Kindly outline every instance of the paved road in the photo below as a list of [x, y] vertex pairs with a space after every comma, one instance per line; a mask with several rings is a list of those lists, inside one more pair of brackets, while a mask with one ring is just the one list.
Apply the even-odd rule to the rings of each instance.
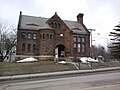
[[53, 79], [43, 80], [38, 80], [30, 81], [32, 80], [26, 81], [28, 80], [24, 81], [18, 81], [6, 83], [0, 83], [0, 90], [120, 90], [120, 72], [112, 72], [110, 73], [98, 74], [83, 76], [69, 77]]

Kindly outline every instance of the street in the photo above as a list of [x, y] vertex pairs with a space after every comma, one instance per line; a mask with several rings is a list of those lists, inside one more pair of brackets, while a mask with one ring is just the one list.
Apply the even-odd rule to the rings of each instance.
[[105, 72], [107, 73], [97, 74], [90, 75], [71, 77], [59, 78], [43, 80], [32, 80], [18, 81], [6, 83], [0, 83], [0, 90], [120, 90], [120, 72], [113, 72], [109, 73]]

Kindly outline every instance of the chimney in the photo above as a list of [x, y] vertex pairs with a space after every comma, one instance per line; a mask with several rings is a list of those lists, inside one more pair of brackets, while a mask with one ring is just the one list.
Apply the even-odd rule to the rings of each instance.
[[80, 13], [77, 15], [77, 22], [79, 23], [83, 23], [83, 18], [84, 14]]

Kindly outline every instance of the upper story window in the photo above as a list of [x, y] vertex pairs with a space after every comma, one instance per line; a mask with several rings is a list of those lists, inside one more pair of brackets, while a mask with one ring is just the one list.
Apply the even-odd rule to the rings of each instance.
[[27, 38], [30, 39], [31, 39], [32, 35], [29, 31], [27, 34]]
[[82, 43], [85, 43], [85, 37], [82, 37]]
[[84, 53], [86, 49], [86, 44], [85, 37], [76, 36], [75, 35], [73, 39], [74, 41], [74, 48], [76, 51], [76, 52], [80, 53]]
[[77, 37], [75, 35], [74, 40], [74, 42], [77, 42]]
[[46, 34], [46, 39], [49, 39], [49, 34]]
[[45, 34], [43, 34], [43, 39], [45, 39]]
[[79, 36], [78, 38], [78, 43], [80, 43], [81, 42], [81, 38]]
[[55, 21], [54, 26], [54, 28], [57, 28], [57, 23]]
[[26, 33], [25, 32], [21, 32], [21, 39], [25, 39]]
[[50, 35], [50, 39], [52, 39], [53, 35], [51, 33]]
[[60, 28], [61, 26], [59, 22], [52, 22], [51, 25], [52, 28]]
[[58, 23], [58, 28], [60, 28], [60, 23]]
[[33, 33], [33, 39], [37, 39], [37, 34], [35, 33]]

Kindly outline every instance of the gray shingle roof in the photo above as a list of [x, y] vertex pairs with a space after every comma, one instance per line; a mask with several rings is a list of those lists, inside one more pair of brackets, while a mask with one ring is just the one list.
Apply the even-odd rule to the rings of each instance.
[[[20, 27], [18, 28], [23, 29], [31, 29], [35, 30], [44, 29], [53, 29], [45, 22], [50, 18], [37, 17], [33, 16], [21, 15]], [[73, 21], [63, 20], [63, 21], [69, 28], [69, 29], [73, 31], [73, 33], [84, 34], [82, 33], [87, 33], [87, 32], [84, 26], [81, 24], [75, 21]]]
[[72, 29], [73, 33], [76, 33], [81, 34], [86, 33], [86, 31], [84, 27], [82, 26], [83, 25], [75, 21], [70, 21], [64, 20], [64, 22], [70, 29], [71, 31]]
[[21, 17], [20, 28], [23, 29], [31, 29], [35, 30], [44, 29], [53, 29], [45, 22], [49, 19], [48, 18], [36, 17], [32, 16], [22, 15]]

